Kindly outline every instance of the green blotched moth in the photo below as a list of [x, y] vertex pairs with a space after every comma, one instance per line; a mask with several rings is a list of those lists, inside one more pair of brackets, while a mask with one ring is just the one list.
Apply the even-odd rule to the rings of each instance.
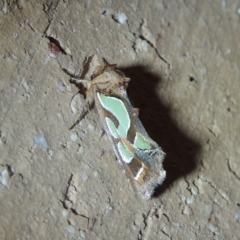
[[130, 180], [136, 192], [141, 198], [146, 200], [150, 199], [156, 187], [163, 182], [166, 176], [166, 172], [163, 168], [162, 164], [165, 154], [155, 141], [150, 138], [139, 119], [136, 109], [133, 108], [128, 98], [126, 90], [130, 79], [125, 77], [122, 72], [116, 69], [115, 65], [103, 64], [104, 65], [99, 64], [97, 57], [95, 56], [88, 59], [88, 64], [94, 64], [94, 61], [98, 63], [94, 68], [96, 70], [92, 71], [91, 80], [74, 80], [78, 83], [86, 84], [87, 89], [86, 94], [86, 100], [83, 112], [80, 117], [79, 122], [94, 102], [96, 106], [104, 127], [104, 129], [109, 138], [115, 154], [119, 162], [123, 167], [127, 176]]

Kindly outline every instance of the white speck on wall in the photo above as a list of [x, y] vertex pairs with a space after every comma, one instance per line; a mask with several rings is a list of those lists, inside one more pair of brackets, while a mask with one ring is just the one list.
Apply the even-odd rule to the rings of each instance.
[[185, 196], [181, 196], [181, 201], [184, 202], [186, 201], [186, 197]]
[[181, 48], [183, 47], [183, 43], [182, 39], [179, 39], [177, 43], [177, 45], [180, 49]]
[[149, 50], [148, 49], [148, 45], [147, 41], [143, 40], [142, 43], [142, 49], [145, 51]]
[[94, 175], [93, 173], [94, 177], [96, 177], [98, 176], [98, 172], [96, 171], [94, 171]]
[[69, 214], [69, 213], [65, 208], [62, 212], [62, 216], [66, 218]]
[[108, 203], [105, 207], [105, 213], [107, 213], [113, 210], [112, 206], [109, 204]]
[[221, 0], [221, 4], [224, 9], [226, 6], [226, 1], [225, 0]]
[[45, 58], [45, 60], [43, 64], [46, 65], [47, 65], [49, 61], [51, 58], [49, 55]]
[[91, 131], [91, 132], [95, 130], [95, 126], [91, 125], [93, 124], [88, 124], [87, 128]]
[[206, 207], [205, 205], [205, 211], [208, 215], [209, 214], [212, 212], [212, 206], [211, 205], [207, 205]]
[[208, 227], [209, 230], [216, 235], [219, 235], [219, 228], [214, 226], [211, 224], [209, 224]]
[[87, 181], [88, 177], [88, 175], [84, 172], [82, 175], [82, 181], [85, 182]]
[[156, 7], [160, 10], [164, 10], [164, 5], [161, 3], [156, 3]]
[[186, 202], [189, 206], [190, 205], [195, 201], [195, 197], [193, 195], [189, 198], [187, 198]]
[[68, 234], [69, 233], [74, 233], [75, 231], [74, 227], [70, 225], [70, 226], [67, 227]]
[[40, 146], [44, 149], [48, 149], [48, 146], [46, 140], [42, 134], [39, 134], [37, 137], [33, 138], [34, 143]]
[[47, 152], [50, 158], [52, 157], [53, 153], [53, 151], [49, 148], [48, 147]]
[[[230, 54], [232, 52], [231, 49], [227, 49], [226, 54]], [[240, 9], [238, 10], [240, 11]], [[240, 12], [239, 13], [240, 16]]]
[[235, 216], [235, 220], [238, 222], [240, 222], [240, 209]]
[[6, 0], [4, 0], [4, 5], [2, 9], [2, 12], [5, 14], [7, 14], [8, 10], [8, 1]]
[[190, 215], [190, 211], [191, 213], [189, 206], [186, 205], [183, 210], [182, 213], [185, 215]]
[[10, 88], [13, 93], [16, 93], [17, 92], [16, 88], [11, 86]]
[[208, 70], [204, 67], [200, 69], [200, 71], [202, 75], [206, 75], [207, 71]]
[[192, 186], [191, 188], [191, 192], [193, 195], [197, 195], [199, 192], [198, 188], [196, 186]]
[[79, 155], [83, 154], [83, 151], [84, 149], [82, 145], [80, 145], [77, 152]]
[[126, 22], [127, 18], [128, 17], [124, 14], [126, 13], [119, 13], [114, 16], [114, 17], [116, 21], [120, 24], [124, 24]]
[[57, 82], [57, 88], [60, 92], [64, 92], [65, 88], [65, 86], [62, 80], [60, 78]]
[[7, 168], [4, 168], [0, 173], [0, 181], [2, 184], [3, 185], [7, 187], [9, 182], [10, 176], [8, 171]]
[[78, 235], [82, 238], [79, 239], [85, 239], [86, 234], [85, 233], [83, 230], [80, 230], [80, 234]]
[[28, 85], [26, 81], [25, 80], [22, 84], [22, 86], [26, 92], [27, 93], [29, 93], [29, 89]]
[[236, 11], [237, 14], [240, 15], [240, 8], [238, 7]]
[[76, 133], [72, 133], [70, 137], [73, 142], [77, 142], [76, 141], [78, 137]]

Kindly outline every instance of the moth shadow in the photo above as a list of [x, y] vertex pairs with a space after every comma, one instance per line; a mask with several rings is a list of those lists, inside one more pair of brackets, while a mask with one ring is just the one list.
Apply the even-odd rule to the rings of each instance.
[[140, 109], [139, 117], [143, 125], [151, 138], [161, 146], [166, 155], [163, 166], [167, 173], [165, 181], [155, 191], [154, 197], [157, 197], [170, 187], [169, 186], [178, 179], [194, 171], [197, 167], [197, 156], [201, 149], [200, 144], [188, 137], [176, 122], [171, 116], [171, 110], [162, 103], [157, 89], [162, 80], [161, 76], [152, 74], [145, 68], [141, 66], [134, 66], [132, 67], [119, 69], [127, 76], [131, 78], [131, 80], [128, 89], [128, 95], [134, 107], [136, 107]]

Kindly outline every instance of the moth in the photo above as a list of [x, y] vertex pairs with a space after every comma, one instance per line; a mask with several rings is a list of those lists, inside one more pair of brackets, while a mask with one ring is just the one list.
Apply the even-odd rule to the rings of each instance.
[[99, 64], [98, 59], [93, 57], [87, 62], [94, 65], [94, 59], [96, 65], [90, 80], [74, 79], [77, 83], [85, 84], [86, 90], [86, 100], [79, 121], [83, 118], [92, 105], [94, 104], [97, 109], [105, 131], [109, 139], [115, 154], [118, 161], [125, 171], [126, 174], [132, 184], [135, 191], [143, 200], [149, 200], [154, 192], [155, 188], [164, 181], [166, 174], [162, 164], [165, 154], [157, 143], [151, 139], [140, 121], [138, 117], [138, 112], [131, 104], [126, 91], [129, 83], [130, 79], [124, 76], [122, 72], [116, 69], [116, 65], [111, 65], [107, 63]]

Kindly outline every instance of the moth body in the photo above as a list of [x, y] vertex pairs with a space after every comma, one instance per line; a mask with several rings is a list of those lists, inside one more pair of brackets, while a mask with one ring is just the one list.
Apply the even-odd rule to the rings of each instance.
[[93, 102], [95, 104], [105, 131], [108, 136], [118, 161], [124, 169], [127, 176], [130, 180], [136, 192], [141, 198], [146, 200], [150, 199], [156, 187], [164, 181], [166, 174], [162, 164], [165, 154], [155, 141], [150, 138], [138, 117], [137, 111], [133, 107], [129, 100], [126, 90], [130, 79], [125, 77], [120, 71], [116, 70], [114, 65], [106, 64], [102, 66], [99, 66], [97, 72], [96, 70], [91, 81], [79, 80], [79, 82], [83, 82], [87, 84], [86, 101], [86, 111]]

